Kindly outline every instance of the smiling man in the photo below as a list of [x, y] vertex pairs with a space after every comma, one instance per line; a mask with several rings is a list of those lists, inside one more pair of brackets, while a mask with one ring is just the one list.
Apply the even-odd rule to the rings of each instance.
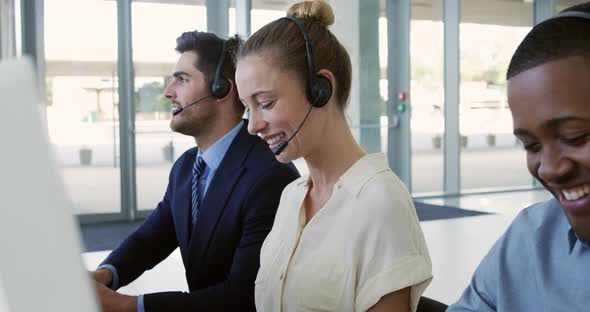
[[[263, 140], [247, 133], [248, 121], [240, 119], [244, 112], [234, 83], [235, 67], [233, 57], [239, 45], [239, 38], [235, 37], [226, 41], [210, 33], [194, 31], [183, 33], [177, 40], [177, 50], [180, 56], [165, 94], [175, 108], [170, 126], [172, 130], [193, 137], [197, 146], [186, 151], [175, 163], [170, 174], [168, 187], [161, 202], [141, 226], [115, 249], [94, 273], [98, 295], [103, 311], [254, 311], [254, 281], [258, 271], [260, 248], [272, 226], [283, 188], [300, 175], [291, 163], [280, 164]], [[113, 291], [131, 282], [163, 260], [176, 248], [180, 248], [189, 292], [172, 291], [135, 296], [126, 296]]]
[[477, 269], [470, 284], [458, 302], [450, 307], [448, 311], [588, 311], [590, 292], [590, 60], [590, 2], [567, 9], [557, 16], [534, 27], [519, 46], [512, 59], [508, 71], [508, 99], [514, 122], [514, 133], [526, 149], [528, 170], [555, 196], [552, 200], [534, 205], [522, 211], [502, 237], [496, 243]]

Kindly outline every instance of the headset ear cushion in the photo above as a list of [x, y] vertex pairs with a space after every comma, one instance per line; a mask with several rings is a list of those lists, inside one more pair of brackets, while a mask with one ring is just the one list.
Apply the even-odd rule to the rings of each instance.
[[332, 88], [330, 80], [326, 77], [322, 75], [316, 75], [313, 80], [311, 84], [311, 93], [312, 99], [310, 99], [311, 104], [315, 107], [322, 107], [327, 104], [330, 99], [332, 95]]
[[211, 87], [211, 93], [214, 98], [221, 99], [225, 97], [229, 93], [230, 89], [230, 85], [229, 81], [225, 78], [223, 77], [219, 77], [219, 79], [215, 79], [212, 84]]

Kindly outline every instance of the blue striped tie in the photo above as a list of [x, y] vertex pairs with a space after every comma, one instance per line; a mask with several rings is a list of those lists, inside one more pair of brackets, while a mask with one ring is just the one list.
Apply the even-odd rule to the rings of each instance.
[[200, 176], [201, 176], [205, 168], [206, 164], [200, 155], [196, 160], [193, 167], [192, 191], [192, 222], [193, 226], [196, 222], [198, 213], [198, 208], [199, 188], [198, 184]]

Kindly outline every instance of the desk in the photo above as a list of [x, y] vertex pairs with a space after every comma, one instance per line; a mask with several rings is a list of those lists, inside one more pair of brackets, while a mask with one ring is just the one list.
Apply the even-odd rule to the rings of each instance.
[[[188, 287], [186, 282], [184, 266], [182, 260], [178, 247], [173, 253], [162, 262], [149, 271], [147, 271], [136, 280], [128, 285], [119, 289], [119, 292], [129, 295], [134, 295], [165, 291], [188, 291]], [[90, 270], [94, 270], [108, 255], [111, 251], [101, 251], [99, 252], [89, 252], [83, 254], [83, 260], [86, 266]]]
[[472, 274], [494, 243], [505, 231], [513, 219], [502, 215], [483, 215], [470, 217], [421, 222], [422, 227], [433, 264], [433, 280], [423, 295], [448, 304], [456, 301], [470, 282]]
[[[511, 222], [510, 218], [500, 215], [483, 215], [479, 216], [421, 222], [421, 224], [433, 263], [433, 272], [434, 278], [424, 295], [446, 303], [455, 302], [468, 284], [473, 273], [477, 266], [493, 244], [506, 229]], [[183, 265], [179, 250], [177, 248], [170, 256], [152, 270], [145, 273], [138, 279], [129, 285], [120, 289], [121, 293], [132, 295], [162, 291], [178, 290], [187, 291]], [[88, 269], [93, 269], [108, 255], [108, 251], [84, 253], [83, 257]]]

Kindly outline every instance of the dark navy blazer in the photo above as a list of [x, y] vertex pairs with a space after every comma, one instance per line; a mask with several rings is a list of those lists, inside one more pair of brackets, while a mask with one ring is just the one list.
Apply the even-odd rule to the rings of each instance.
[[272, 226], [283, 188], [300, 176], [293, 165], [279, 163], [265, 142], [256, 136], [247, 134], [247, 121], [242, 128], [232, 143], [214, 176], [200, 207], [199, 218], [193, 227], [190, 223], [192, 167], [197, 153], [196, 147], [185, 152], [175, 163], [170, 174], [168, 187], [164, 198], [141, 226], [110, 254], [103, 264], [111, 264], [117, 269], [121, 286], [128, 284], [166, 258], [179, 246], [185, 268], [189, 292], [164, 292], [144, 295], [145, 311], [255, 311], [254, 298], [254, 282], [259, 266], [259, 255], [261, 246]]

